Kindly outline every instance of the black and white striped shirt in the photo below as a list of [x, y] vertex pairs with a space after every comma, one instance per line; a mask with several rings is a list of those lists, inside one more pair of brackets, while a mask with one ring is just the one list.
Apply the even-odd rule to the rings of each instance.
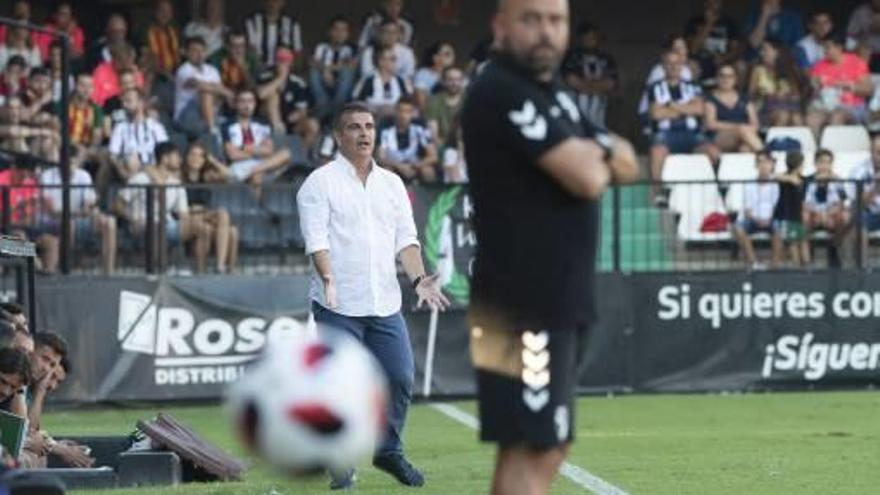
[[300, 26], [294, 18], [288, 15], [282, 15], [273, 23], [268, 22], [264, 13], [260, 12], [251, 15], [245, 21], [246, 34], [249, 46], [253, 49], [263, 65], [274, 65], [275, 50], [279, 44], [286, 45], [296, 52], [302, 51], [302, 46]]
[[[702, 96], [702, 90], [700, 86], [686, 81], [680, 81], [676, 86], [670, 86], [666, 80], [662, 80], [653, 84], [649, 87], [648, 94], [649, 102], [652, 104], [656, 103], [662, 105], [673, 103], [685, 104], [697, 98]], [[684, 116], [674, 119], [663, 119], [654, 121], [654, 126], [656, 131], [673, 130], [689, 130], [694, 131], [698, 130], [700, 126], [700, 122], [698, 118], [693, 116]]]
[[321, 67], [338, 64], [342, 62], [350, 61], [356, 57], [358, 49], [353, 43], [345, 43], [337, 47], [327, 42], [322, 42], [316, 46], [313, 57], [314, 62]]
[[412, 122], [406, 130], [400, 131], [396, 125], [392, 125], [380, 131], [379, 143], [381, 150], [389, 159], [402, 163], [415, 163], [425, 155], [425, 150], [434, 142], [430, 131], [423, 123]]
[[142, 165], [155, 164], [154, 148], [159, 143], [170, 140], [165, 127], [159, 122], [152, 118], [146, 118], [139, 121], [127, 120], [119, 123], [113, 128], [108, 148], [112, 156], [124, 158], [131, 154], [137, 154]]
[[[358, 42], [359, 47], [362, 49], [369, 45], [374, 41], [385, 18], [385, 14], [381, 12], [377, 11], [369, 15], [364, 21]], [[399, 42], [411, 47], [414, 39], [414, 25], [410, 20], [401, 16], [397, 21], [401, 34]]]
[[412, 88], [404, 79], [399, 76], [395, 76], [386, 83], [377, 75], [373, 75], [361, 79], [354, 89], [353, 95], [353, 99], [362, 101], [372, 106], [393, 105], [404, 95], [412, 94]]

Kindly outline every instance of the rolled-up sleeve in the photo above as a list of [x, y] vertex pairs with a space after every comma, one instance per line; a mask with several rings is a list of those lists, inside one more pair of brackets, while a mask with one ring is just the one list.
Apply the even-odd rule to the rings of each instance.
[[329, 199], [324, 188], [316, 177], [311, 177], [305, 181], [297, 194], [296, 198], [300, 221], [301, 230], [305, 243], [306, 254], [310, 255], [323, 250], [329, 250], [329, 220], [330, 214]]
[[414, 220], [412, 207], [409, 196], [403, 183], [398, 177], [395, 177], [394, 191], [396, 196], [395, 203], [400, 205], [395, 232], [395, 244], [397, 253], [410, 246], [420, 246], [417, 229]]

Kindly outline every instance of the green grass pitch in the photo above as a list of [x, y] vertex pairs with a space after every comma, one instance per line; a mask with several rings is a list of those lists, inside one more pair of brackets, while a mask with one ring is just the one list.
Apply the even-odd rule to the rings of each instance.
[[[880, 483], [880, 394], [873, 392], [847, 393], [820, 393], [647, 396], [580, 399], [577, 414], [577, 436], [570, 462], [633, 494], [876, 494]], [[390, 477], [366, 465], [359, 470], [359, 482], [353, 493], [378, 495], [406, 493], [466, 495], [487, 493], [494, 452], [491, 446], [477, 444], [475, 433], [425, 404], [412, 407], [406, 437], [409, 457], [426, 473], [427, 485], [418, 492], [398, 486]], [[129, 432], [137, 419], [150, 417], [159, 409], [169, 412], [227, 450], [242, 454], [219, 407], [179, 407], [148, 409], [105, 409], [49, 413], [43, 426], [56, 434], [123, 434]], [[185, 494], [190, 495], [283, 495], [328, 493], [326, 480], [290, 481], [257, 462], [243, 483], [187, 485], [171, 488], [104, 491], [105, 495]], [[569, 479], [558, 478], [552, 490], [554, 494], [585, 493]], [[464, 401], [455, 405], [472, 413], [475, 404]]]

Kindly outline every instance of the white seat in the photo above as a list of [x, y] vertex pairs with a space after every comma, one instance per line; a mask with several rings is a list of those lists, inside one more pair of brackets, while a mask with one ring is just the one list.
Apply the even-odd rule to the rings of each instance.
[[673, 154], [668, 156], [664, 162], [661, 177], [662, 182], [682, 182], [705, 181], [714, 181], [716, 177], [710, 160], [708, 156], [703, 154]]
[[756, 158], [753, 153], [726, 153], [721, 156], [718, 172], [718, 181], [735, 181], [752, 180], [757, 177]]
[[828, 149], [835, 153], [868, 151], [870, 148], [870, 137], [867, 130], [863, 126], [857, 125], [852, 126], [827, 126], [823, 131], [820, 142], [820, 147]]
[[871, 159], [871, 155], [869, 151], [852, 151], [850, 152], [845, 152], [835, 153], [834, 159], [833, 170], [836, 176], [841, 179], [849, 179], [854, 168], [859, 166]]
[[817, 148], [815, 138], [811, 130], [807, 127], [772, 127], [768, 129], [765, 141], [768, 143], [776, 138], [790, 137], [800, 142], [802, 152], [806, 155], [812, 155]]
[[697, 183], [699, 184], [677, 184], [673, 186], [670, 196], [670, 209], [680, 214], [677, 231], [680, 238], [687, 242], [703, 242], [730, 239], [730, 233], [726, 231], [715, 233], [702, 233], [700, 229], [705, 218], [712, 213], [719, 213], [726, 214], [726, 209], [716, 184]]

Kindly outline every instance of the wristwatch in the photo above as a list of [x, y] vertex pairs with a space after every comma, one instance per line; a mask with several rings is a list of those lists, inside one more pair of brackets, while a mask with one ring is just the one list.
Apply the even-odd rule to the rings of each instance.
[[604, 153], [603, 158], [606, 162], [610, 160], [613, 156], [613, 139], [610, 134], [604, 131], [599, 131], [593, 138], [599, 146], [603, 149]]
[[412, 288], [415, 290], [422, 281], [426, 278], [426, 274], [424, 274], [417, 276], [412, 282]]

